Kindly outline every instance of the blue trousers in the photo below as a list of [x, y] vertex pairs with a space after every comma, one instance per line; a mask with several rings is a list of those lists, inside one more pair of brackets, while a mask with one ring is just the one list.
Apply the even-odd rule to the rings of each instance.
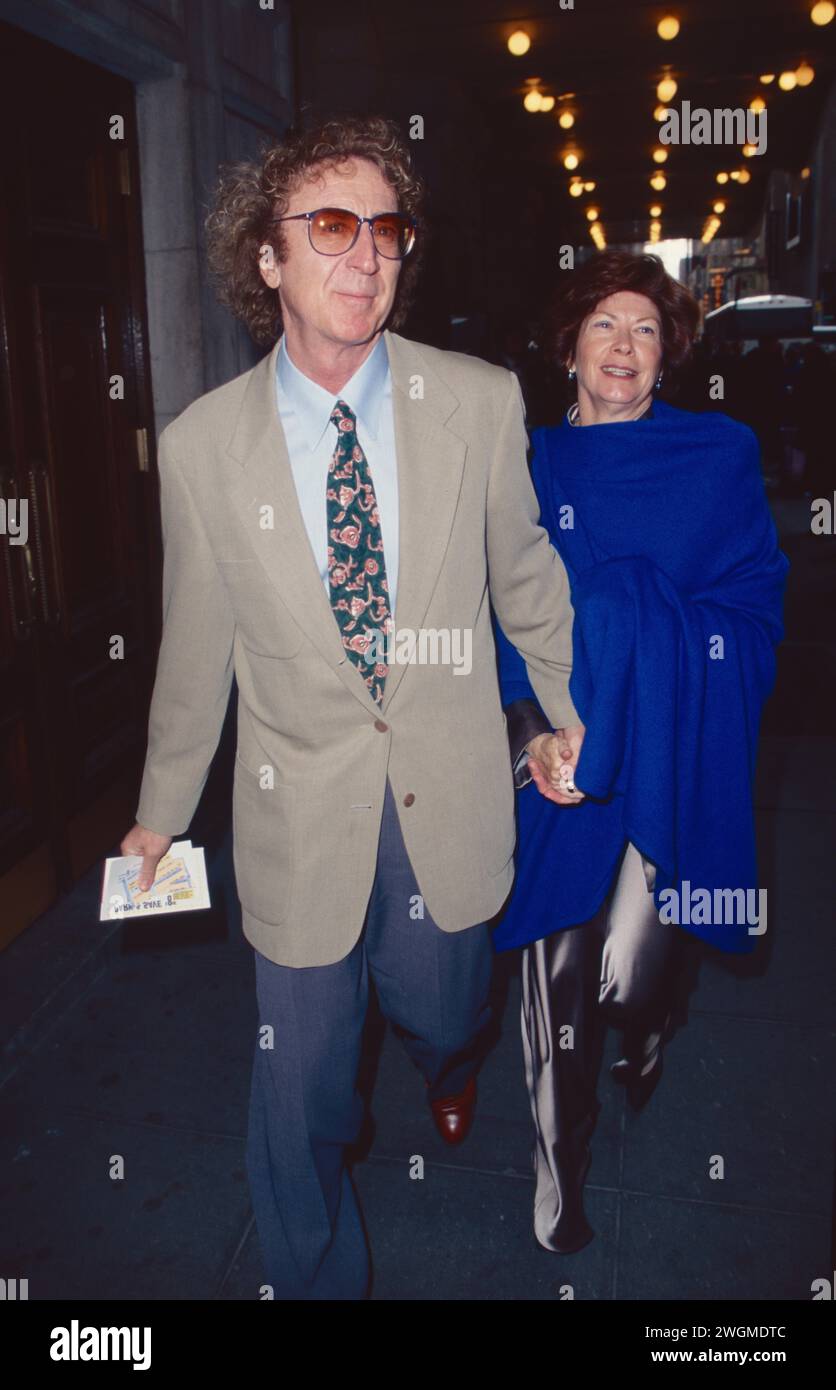
[[360, 939], [346, 958], [328, 966], [295, 968], [278, 965], [255, 951], [259, 1031], [267, 1024], [273, 1028], [273, 1047], [263, 1047], [260, 1031], [255, 1044], [247, 1146], [247, 1167], [252, 1201], [269, 1283], [276, 1299], [362, 1299], [368, 1295], [370, 1260], [356, 1195], [344, 1158], [345, 1148], [358, 1140], [364, 1108], [356, 1085], [371, 974], [383, 1014], [405, 1031], [404, 1045], [430, 1087], [416, 1089], [415, 1104], [458, 1094], [479, 1066], [484, 1031], [491, 1018], [489, 999], [493, 954], [489, 927], [485, 922], [455, 933], [442, 932], [424, 907], [424, 917], [413, 915], [419, 890], [402, 839], [394, 796], [387, 781], [374, 882]]

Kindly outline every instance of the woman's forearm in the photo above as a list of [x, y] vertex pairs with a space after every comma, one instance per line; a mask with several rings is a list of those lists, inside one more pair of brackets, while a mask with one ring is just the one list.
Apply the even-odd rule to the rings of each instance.
[[515, 786], [521, 787], [531, 780], [524, 761], [517, 767], [525, 748], [532, 739], [539, 734], [552, 732], [552, 726], [536, 700], [520, 699], [510, 703], [503, 708], [506, 715], [510, 757], [515, 774]]

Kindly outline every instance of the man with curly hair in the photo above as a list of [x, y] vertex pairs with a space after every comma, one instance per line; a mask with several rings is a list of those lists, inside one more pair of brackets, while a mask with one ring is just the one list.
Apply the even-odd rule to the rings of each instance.
[[[143, 882], [150, 884], [160, 856], [191, 821], [218, 741], [234, 672], [239, 696], [233, 815], [235, 869], [245, 935], [254, 948], [259, 1019], [251, 1092], [246, 1166], [273, 1296], [288, 1299], [358, 1299], [369, 1293], [369, 1255], [344, 1150], [358, 1137], [363, 1111], [356, 1084], [370, 979], [424, 1079], [431, 1116], [443, 1140], [461, 1143], [473, 1118], [477, 1066], [488, 1020], [492, 953], [488, 922], [503, 904], [513, 880], [514, 788], [497, 679], [489, 601], [526, 662], [532, 685], [558, 731], [579, 723], [568, 694], [572, 615], [565, 569], [543, 530], [527, 468], [523, 410], [516, 378], [503, 368], [410, 341], [397, 333], [414, 290], [423, 229], [422, 186], [395, 125], [366, 117], [326, 122], [270, 148], [259, 165], [235, 166], [223, 177], [208, 223], [208, 251], [222, 299], [270, 352], [253, 369], [195, 402], [161, 434], [159, 456], [164, 544], [164, 620], [137, 820], [121, 850], [143, 855]], [[466, 635], [472, 655], [469, 673], [447, 660], [416, 661], [413, 635]]]

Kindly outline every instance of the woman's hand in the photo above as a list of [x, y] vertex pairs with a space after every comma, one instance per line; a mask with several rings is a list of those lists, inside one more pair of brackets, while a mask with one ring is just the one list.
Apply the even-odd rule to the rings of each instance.
[[577, 726], [567, 729], [558, 729], [552, 734], [539, 734], [526, 745], [529, 755], [528, 768], [540, 794], [560, 805], [577, 805], [584, 799], [584, 793], [574, 784], [574, 772], [580, 752], [585, 731], [584, 726]]

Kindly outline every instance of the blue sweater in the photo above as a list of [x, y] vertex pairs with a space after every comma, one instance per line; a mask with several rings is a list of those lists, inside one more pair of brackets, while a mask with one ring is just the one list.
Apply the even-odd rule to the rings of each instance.
[[[757, 916], [752, 787], [761, 710], [775, 679], [775, 646], [781, 639], [783, 593], [787, 567], [765, 498], [756, 438], [749, 428], [720, 413], [695, 414], [655, 401], [652, 418], [606, 425], [535, 429], [532, 474], [541, 509], [541, 520], [568, 569], [575, 612], [572, 699], [587, 730], [575, 778], [589, 799], [567, 809], [545, 800], [531, 783], [519, 793], [516, 885], [493, 939], [498, 950], [510, 949], [593, 917], [610, 888], [627, 840], [657, 866], [655, 902], [664, 917], [728, 952], [752, 950], [763, 927]], [[536, 700], [522, 659], [495, 623], [503, 704], [522, 698]]]

